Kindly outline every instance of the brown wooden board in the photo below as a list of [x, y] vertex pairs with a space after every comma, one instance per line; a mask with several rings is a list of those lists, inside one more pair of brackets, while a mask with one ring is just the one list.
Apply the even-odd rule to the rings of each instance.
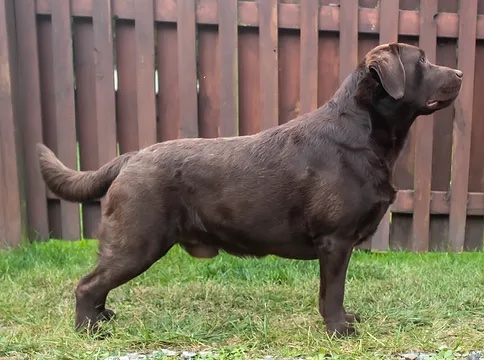
[[22, 25], [17, 27], [19, 91], [24, 95], [20, 97], [21, 120], [19, 118], [24, 151], [24, 165], [25, 177], [28, 233], [30, 241], [41, 241], [49, 239], [49, 230], [45, 184], [41, 176], [35, 143], [43, 143], [40, 85], [39, 64], [35, 4], [33, 0], [23, 1], [15, 1], [16, 22]]
[[[358, 62], [362, 61], [367, 53], [379, 44], [379, 39], [377, 36], [370, 34], [359, 34], [358, 53]], [[357, 246], [358, 249], [367, 249], [367, 250], [372, 248], [372, 237], [364, 242]], [[385, 235], [379, 232], [380, 239], [384, 239]], [[387, 225], [389, 223], [384, 223]], [[375, 249], [378, 250], [378, 248]]]
[[471, 143], [472, 118], [475, 63], [476, 41], [476, 22], [477, 0], [468, 0], [465, 6], [461, 7], [459, 13], [461, 19], [467, 19], [459, 23], [458, 60], [458, 67], [464, 72], [464, 78], [461, 91], [455, 103], [455, 113], [453, 139], [454, 149], [452, 163], [450, 215], [449, 226], [449, 237], [452, 250], [456, 251], [460, 251], [464, 249], [466, 222], [466, 213]]
[[256, 133], [261, 131], [259, 99], [260, 90], [259, 71], [259, 40], [257, 30], [248, 28], [239, 28], [239, 35], [238, 47], [239, 59], [239, 122], [239, 131], [240, 135], [246, 135]]
[[[434, 122], [432, 174], [432, 191], [448, 191], [449, 187], [451, 170], [452, 143], [452, 133], [454, 113], [454, 106], [449, 107], [441, 110], [434, 114]], [[444, 250], [448, 250], [448, 215], [436, 215], [432, 214], [430, 220], [430, 250], [435, 251]], [[444, 39], [440, 38], [437, 42], [437, 64], [455, 68], [457, 59], [456, 56], [456, 39]], [[458, 3], [454, 0], [440, 0], [438, 8], [439, 12], [456, 12]]]
[[110, 1], [98, 2], [93, 3], [94, 10], [93, 19], [94, 53], [95, 73], [95, 102], [97, 138], [98, 142], [97, 151], [98, 166], [101, 166], [113, 159], [117, 155], [116, 150], [117, 139], [116, 134], [116, 111], [114, 87], [114, 49], [112, 27], [112, 10]]
[[[95, 109], [97, 148], [97, 169], [117, 156], [116, 115], [116, 108], [114, 86], [114, 49], [112, 27], [112, 7], [110, 1], [94, 3], [93, 23], [95, 77]], [[100, 214], [100, 207], [98, 203], [83, 204], [92, 208], [91, 213], [96, 222], [96, 229]], [[92, 230], [90, 236], [94, 235]]]
[[[481, 140], [484, 133], [484, 103], [481, 99], [484, 92], [484, 84], [481, 79], [484, 79], [484, 41], [478, 41], [476, 45], [475, 64], [475, 78], [480, 80], [474, 82], [473, 99], [473, 115], [471, 138], [471, 144], [469, 182], [469, 192], [484, 192], [484, 163], [482, 160], [482, 154], [484, 154], [484, 141]], [[468, 216], [466, 223], [464, 249], [468, 251], [483, 250], [484, 224], [484, 218], [480, 216]], [[484, 14], [484, 0], [478, 0], [478, 14]]]
[[156, 124], [155, 90], [154, 53], [154, 7], [153, 0], [135, 0], [135, 27], [136, 49], [136, 55], [137, 113], [138, 137], [138, 147], [141, 149], [155, 143], [157, 139]]
[[238, 135], [239, 120], [238, 117], [238, 45], [238, 4], [237, 0], [219, 0], [219, 54], [220, 67], [219, 86], [220, 108], [220, 136], [234, 136]]
[[317, 1], [311, 0], [301, 0], [301, 39], [300, 82], [302, 86], [300, 86], [300, 110], [301, 114], [307, 113], [317, 108], [318, 92], [318, 13], [319, 5]]
[[24, 201], [23, 184], [23, 173], [20, 161], [21, 155], [20, 139], [16, 133], [18, 110], [17, 68], [16, 39], [13, 2], [0, 0], [0, 111], [2, 115], [0, 122], [0, 205], [0, 247], [17, 246], [25, 239], [25, 221], [24, 212], [21, 205]]
[[339, 78], [340, 84], [352, 72], [355, 70], [357, 64], [358, 42], [358, 0], [346, 0], [341, 3], [340, 8], [340, 38], [339, 42], [340, 50], [340, 61]]
[[187, 0], [177, 3], [177, 14], [178, 66], [180, 70], [178, 74], [180, 95], [179, 98], [180, 120], [180, 137], [187, 138], [195, 137], [199, 136], [198, 121], [197, 88], [197, 72], [196, 53], [195, 12], [196, 6], [194, 0]]
[[[55, 106], [56, 131], [57, 143], [57, 154], [59, 158], [67, 167], [77, 169], [77, 150], [75, 120], [73, 56], [71, 24], [70, 2], [62, 0], [52, 0], [52, 41], [54, 76]], [[61, 234], [62, 238], [68, 240], [80, 239], [80, 227], [79, 204], [61, 200], [60, 205], [61, 227], [62, 225]]]
[[261, 126], [263, 130], [278, 125], [279, 121], [278, 108], [278, 4], [277, 0], [267, 0], [259, 3], [259, 37], [260, 69], [260, 100]]
[[[407, 141], [395, 165], [394, 176], [394, 183], [397, 188], [403, 190], [413, 189], [414, 185], [415, 143], [415, 123], [410, 130]], [[393, 250], [410, 250], [411, 246], [412, 232], [412, 214], [401, 214], [391, 213], [390, 236], [390, 248]], [[418, 46], [418, 38], [400, 37], [398, 39], [399, 42], [407, 43]]]
[[[198, 100], [199, 128], [199, 136], [209, 138], [220, 136], [220, 127], [221, 123], [220, 114], [220, 99], [219, 95], [220, 73], [220, 62], [218, 44], [219, 33], [215, 27], [200, 26], [198, 30], [199, 52], [199, 96]], [[224, 119], [229, 121], [231, 119]]]
[[[394, 42], [398, 40], [398, 26], [399, 22], [398, 15], [399, 15], [398, 8], [398, 2], [391, 0], [381, 0], [380, 5], [380, 31], [379, 44]], [[390, 210], [384, 216], [376, 232], [371, 240], [371, 247], [375, 250], [379, 250], [384, 251], [388, 250], [390, 241]], [[392, 216], [392, 221], [398, 222], [398, 216]]]
[[[429, 250], [430, 244], [430, 198], [432, 169], [433, 132], [434, 116], [432, 115], [417, 117], [415, 127], [415, 153], [419, 155], [415, 157], [414, 190], [414, 204], [411, 246], [412, 251], [419, 252], [425, 252]], [[421, 20], [419, 46], [426, 52], [426, 56], [429, 62], [436, 63], [436, 41], [437, 37], [436, 25], [434, 21], [434, 16], [437, 12], [438, 8], [438, 0], [429, 0], [421, 4], [420, 8]]]
[[279, 123], [281, 124], [296, 118], [300, 113], [300, 36], [298, 32], [293, 30], [283, 30], [279, 32], [278, 50], [279, 70], [279, 76], [278, 80], [279, 86], [279, 94], [278, 98], [279, 110]]
[[408, 10], [406, 11], [415, 10], [419, 10], [419, 6], [422, 1], [420, 0], [400, 0], [399, 2], [400, 4], [399, 5], [401, 10]]
[[[39, 73], [41, 102], [42, 128], [44, 143], [55, 152], [57, 152], [56, 121], [55, 122], [54, 76], [52, 42], [52, 23], [50, 17], [44, 16], [40, 16], [37, 22], [38, 40], [39, 48]], [[60, 216], [60, 200], [48, 198], [48, 216], [50, 236], [54, 238], [62, 238], [62, 228]], [[46, 196], [51, 192], [46, 188]]]
[[[452, 132], [454, 113], [454, 107], [451, 106], [434, 114], [433, 147], [432, 175], [431, 184], [432, 191], [449, 191], [449, 186], [451, 169], [452, 143]], [[448, 239], [448, 215], [432, 215], [430, 219], [430, 250], [435, 251], [447, 249]], [[455, 40], [443, 39], [439, 39], [437, 50], [437, 64], [456, 68], [456, 44]]]
[[116, 97], [117, 130], [120, 153], [124, 153], [137, 150], [138, 146], [137, 104], [136, 56], [136, 48], [135, 29], [134, 22], [130, 21], [116, 21], [116, 65], [118, 81], [118, 87]]
[[[94, 170], [98, 168], [98, 150], [99, 142], [96, 129], [97, 125], [96, 116], [95, 65], [94, 56], [93, 25], [91, 19], [87, 18], [78, 18], [74, 20], [73, 29], [73, 39], [75, 70], [76, 84], [75, 103], [76, 107], [77, 133], [79, 143], [80, 165], [80, 170]], [[96, 227], [97, 221], [93, 213], [99, 214], [98, 203], [86, 202], [82, 204], [83, 228], [83, 236], [86, 238], [92, 238]]]
[[175, 139], [179, 137], [180, 102], [179, 97], [178, 62], [176, 49], [177, 45], [177, 35], [176, 24], [161, 23], [163, 24], [157, 24], [157, 34], [156, 38], [157, 44], [156, 49], [157, 53], [156, 56], [159, 88], [157, 101], [158, 111], [158, 141], [163, 141]]
[[318, 58], [318, 106], [322, 105], [332, 98], [332, 97], [339, 86], [339, 73], [340, 61], [339, 40], [338, 33], [324, 32], [319, 35]]
[[[405, 36], [419, 36], [419, 18], [418, 5], [420, 0], [401, 0], [401, 8], [408, 9], [399, 13], [400, 22], [399, 33]], [[340, 12], [337, 1], [325, 0], [319, 11], [319, 30], [324, 31], [337, 31], [340, 27]], [[196, 16], [198, 24], [211, 25], [218, 25], [218, 0], [199, 0], [197, 4]], [[300, 7], [295, 4], [289, 4], [279, 3], [279, 28], [286, 29], [298, 29], [300, 24]], [[379, 34], [378, 17], [379, 7], [374, 8], [362, 7], [359, 11], [358, 31], [362, 33]], [[259, 26], [258, 5], [256, 1], [240, 1], [238, 8], [240, 26], [255, 27]], [[458, 14], [443, 13], [436, 18], [439, 37], [454, 38], [458, 36]], [[176, 22], [177, 4], [174, 0], [156, 0], [155, 20], [159, 22]], [[131, 20], [135, 18], [134, 1], [124, 1], [113, 2], [113, 13], [119, 20]], [[92, 0], [73, 1], [73, 15], [81, 17], [92, 17]], [[37, 13], [50, 16], [52, 8], [51, 0], [36, 0]], [[484, 39], [484, 16], [480, 15], [477, 24], [478, 28], [477, 39]], [[448, 0], [439, 0], [443, 2]], [[369, 2], [372, 0], [364, 0]]]

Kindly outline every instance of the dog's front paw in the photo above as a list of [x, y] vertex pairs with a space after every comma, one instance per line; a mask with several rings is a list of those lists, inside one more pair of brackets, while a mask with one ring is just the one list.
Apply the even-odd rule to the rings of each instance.
[[345, 321], [343, 322], [327, 323], [326, 325], [326, 329], [327, 333], [331, 336], [334, 336], [338, 338], [349, 336], [355, 334], [356, 334], [356, 330], [353, 325]]
[[115, 317], [115, 312], [109, 309], [104, 309], [99, 315], [98, 314], [97, 321], [108, 321]]
[[361, 320], [360, 316], [358, 314], [350, 312], [346, 312], [345, 315], [345, 319], [347, 323], [353, 324], [357, 322], [360, 322]]

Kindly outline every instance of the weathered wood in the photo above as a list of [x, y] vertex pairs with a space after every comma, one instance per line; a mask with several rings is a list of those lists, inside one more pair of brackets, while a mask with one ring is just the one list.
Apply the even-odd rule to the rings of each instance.
[[166, 23], [157, 25], [157, 34], [156, 38], [157, 44], [157, 54], [156, 58], [157, 62], [158, 78], [159, 89], [157, 102], [159, 122], [158, 131], [158, 141], [164, 141], [179, 138], [179, 132], [180, 107], [179, 94], [178, 65], [177, 56], [177, 52], [173, 50], [177, 47], [177, 35], [176, 24], [171, 24]]
[[[481, 101], [484, 90], [484, 83], [481, 81], [475, 81], [473, 95], [473, 117], [471, 139], [469, 182], [468, 192], [484, 192], [484, 163], [481, 156], [484, 152], [484, 143], [482, 140], [482, 134], [484, 134], [484, 118], [482, 115], [484, 112], [484, 102]], [[484, 217], [478, 216], [468, 216], [466, 220], [466, 225], [464, 247], [464, 251], [469, 251], [482, 250], [484, 246]], [[475, 66], [475, 79], [484, 79], [484, 47], [482, 42], [476, 42]], [[478, 0], [478, 4], [477, 8], [478, 14], [484, 14], [484, 0]]]
[[301, 0], [301, 31], [300, 74], [300, 114], [307, 113], [317, 108], [318, 88], [318, 16], [319, 1], [307, 0]]
[[36, 148], [36, 143], [43, 143], [39, 66], [36, 16], [34, 0], [15, 0], [15, 10], [16, 22], [22, 26], [17, 26], [17, 40], [19, 87], [19, 91], [24, 95], [20, 97], [19, 126], [23, 145], [25, 180], [28, 232], [29, 237], [31, 241], [40, 241], [49, 239], [49, 229], [45, 183], [42, 178]]
[[135, 27], [133, 22], [123, 21], [116, 22], [116, 51], [118, 86], [116, 102], [117, 126], [117, 130], [119, 141], [119, 147], [120, 153], [124, 153], [137, 150], [139, 146], [138, 141], [137, 108], [137, 88], [136, 71], [137, 67], [136, 58], [136, 48]]
[[20, 141], [18, 134], [18, 107], [17, 60], [16, 37], [14, 15], [14, 5], [12, 0], [0, 0], [0, 112], [2, 116], [0, 124], [0, 247], [18, 246], [26, 239], [26, 215], [22, 205], [24, 200], [22, 159]]
[[194, 0], [186, 0], [177, 4], [178, 59], [178, 68], [182, 70], [178, 73], [180, 97], [180, 137], [196, 137], [199, 135], [198, 122], [198, 112], [196, 54], [195, 17], [196, 6]]
[[219, 93], [220, 99], [220, 136], [233, 136], [238, 135], [239, 120], [238, 119], [238, 29], [237, 25], [238, 19], [238, 4], [237, 0], [219, 0], [219, 43], [220, 65]]
[[[73, 57], [71, 23], [70, 2], [62, 0], [52, 0], [52, 42], [53, 56], [52, 60], [54, 69], [55, 113], [57, 145], [57, 154], [60, 160], [69, 168], [77, 169], [77, 157], [75, 111]], [[79, 204], [61, 200], [60, 205], [61, 227], [62, 225], [61, 234], [62, 238], [68, 240], [80, 239], [80, 227]]]
[[141, 149], [157, 142], [155, 95], [155, 89], [154, 66], [155, 62], [154, 55], [154, 7], [153, 0], [136, 0], [135, 5], [135, 27], [136, 49], [137, 109], [138, 139], [138, 147]]
[[449, 234], [450, 244], [452, 251], [462, 251], [464, 247], [466, 222], [466, 208], [469, 174], [470, 148], [472, 125], [472, 117], [475, 61], [477, 0], [468, 0], [465, 6], [460, 7], [459, 14], [461, 19], [466, 19], [466, 21], [461, 21], [459, 25], [458, 60], [458, 65], [464, 74], [464, 79], [461, 91], [455, 103], [455, 108], [456, 112], [454, 122], [454, 130], [453, 134], [454, 152], [452, 162], [451, 202], [450, 207]]
[[[99, 167], [98, 152], [99, 142], [97, 131], [95, 76], [95, 71], [93, 29], [93, 25], [90, 19], [83, 18], [74, 20], [73, 29], [74, 59], [75, 67], [76, 89], [75, 96], [76, 106], [77, 136], [79, 144], [80, 166], [80, 170], [94, 170]], [[82, 204], [82, 230], [84, 238], [92, 238], [97, 227], [98, 222], [93, 213], [99, 214], [99, 203], [97, 202], [86, 202]]]
[[357, 57], [358, 35], [358, 0], [346, 0], [340, 4], [340, 37], [339, 41], [340, 45], [340, 59], [339, 80], [341, 84], [349, 74], [355, 70], [358, 61]]
[[[301, 62], [300, 49], [300, 36], [297, 32], [290, 30], [282, 30], [279, 35], [278, 46], [279, 51], [278, 55], [279, 71], [279, 90], [278, 102], [279, 108], [279, 123], [282, 124], [291, 120], [299, 116], [301, 112], [300, 105], [300, 86], [301, 80], [300, 75], [301, 71], [300, 60]], [[317, 95], [317, 90], [315, 94]]]
[[[117, 143], [116, 134], [116, 115], [114, 85], [114, 61], [113, 52], [114, 50], [112, 28], [112, 12], [111, 1], [94, 1], [93, 25], [94, 47], [95, 79], [95, 94], [97, 134], [98, 146], [97, 151], [98, 167], [110, 161], [117, 155], [116, 150]], [[150, 98], [153, 100], [154, 96]]]
[[[380, 5], [380, 17], [381, 21], [380, 26], [380, 32], [379, 43], [382, 44], [398, 41], [398, 2], [391, 0], [381, 0]], [[371, 240], [371, 247], [375, 250], [385, 251], [389, 249], [390, 235], [390, 208], [384, 216], [380, 223], [376, 232]]]
[[[380, 33], [379, 18], [379, 9], [362, 7], [358, 11], [358, 33], [376, 34]], [[419, 10], [400, 10], [398, 15], [399, 21], [398, 31], [400, 35], [419, 36], [420, 18]], [[459, 16], [455, 14], [442, 12], [436, 17], [437, 27], [437, 34], [439, 38], [458, 38]], [[319, 31], [338, 31], [340, 27], [340, 8], [328, 5], [319, 7]], [[279, 6], [279, 28], [300, 29], [300, 6], [296, 4], [281, 4]], [[196, 17], [198, 24], [218, 25], [218, 0], [200, 0], [198, 3]], [[239, 6], [239, 26], [255, 27], [259, 26], [258, 3], [254, 1], [240, 1]], [[159, 22], [176, 22], [177, 4], [175, 0], [155, 0], [155, 20]], [[114, 0], [113, 7], [113, 14], [120, 19], [134, 20], [134, 0]], [[92, 0], [79, 0], [73, 3], [73, 15], [83, 17], [92, 17]], [[51, 14], [52, 10], [51, 0], [36, 0], [37, 14]], [[484, 39], [484, 15], [479, 15], [477, 19], [477, 39]]]
[[[415, 143], [415, 159], [414, 190], [415, 202], [413, 216], [413, 226], [411, 246], [412, 251], [420, 252], [429, 251], [430, 235], [429, 229], [430, 223], [430, 199], [432, 170], [433, 130], [434, 118], [433, 114], [416, 120], [415, 129], [416, 138]], [[420, 7], [421, 21], [419, 46], [425, 51], [428, 61], [436, 63], [436, 50], [437, 32], [434, 17], [438, 9], [438, 0], [429, 0], [422, 3]]]
[[239, 127], [240, 135], [252, 134], [261, 130], [260, 119], [260, 108], [259, 104], [260, 92], [259, 40], [257, 31], [247, 28], [240, 30], [239, 39], [239, 100], [240, 104], [239, 115]]
[[267, 0], [259, 3], [259, 32], [260, 76], [260, 98], [261, 124], [263, 130], [278, 125], [279, 120], [278, 109], [278, 0]]
[[199, 51], [198, 64], [199, 86], [198, 117], [199, 131], [199, 137], [211, 138], [220, 136], [220, 127], [223, 121], [233, 121], [233, 117], [225, 119], [220, 118], [220, 98], [219, 94], [220, 76], [220, 62], [218, 44], [219, 35], [216, 28], [203, 26], [198, 29], [198, 47]]

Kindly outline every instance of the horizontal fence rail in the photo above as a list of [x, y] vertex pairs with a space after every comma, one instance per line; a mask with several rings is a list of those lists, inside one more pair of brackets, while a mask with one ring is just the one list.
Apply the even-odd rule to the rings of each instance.
[[[463, 91], [453, 106], [417, 120], [396, 166], [394, 180], [399, 190], [395, 201], [382, 221], [375, 236], [360, 247], [365, 249], [425, 251], [446, 250], [482, 250], [484, 233], [484, 144], [484, 104], [481, 99], [484, 92], [484, 0], [268, 0], [248, 1], [226, 0], [0, 0], [0, 15], [12, 21], [0, 28], [0, 48], [10, 53], [0, 57], [0, 71], [9, 65], [10, 86], [1, 86], [0, 111], [8, 116], [2, 118], [0, 170], [2, 174], [0, 194], [0, 243], [17, 245], [25, 229], [31, 242], [52, 237], [70, 240], [95, 237], [101, 206], [99, 201], [73, 204], [59, 199], [46, 188], [40, 175], [35, 147], [36, 142], [46, 143], [68, 167], [92, 171], [119, 154], [144, 147], [155, 142], [187, 137], [244, 136], [286, 122], [325, 103], [369, 50], [381, 43], [398, 41], [422, 46], [431, 62], [462, 69], [464, 73]], [[19, 151], [6, 151], [6, 142]]]

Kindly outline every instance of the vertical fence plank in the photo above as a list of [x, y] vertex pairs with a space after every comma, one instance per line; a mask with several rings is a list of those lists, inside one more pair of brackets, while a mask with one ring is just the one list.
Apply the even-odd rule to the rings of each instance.
[[357, 65], [358, 37], [358, 0], [346, 0], [341, 3], [340, 8], [340, 67], [339, 78], [340, 84], [352, 72], [354, 71]]
[[[399, 4], [398, 1], [390, 0], [381, 0], [380, 7], [380, 38], [379, 40], [380, 44], [389, 43], [398, 41]], [[371, 240], [371, 245], [372, 249], [383, 251], [388, 250], [390, 238], [390, 210], [388, 210], [381, 221], [376, 232]]]
[[262, 129], [271, 128], [279, 124], [278, 105], [278, 0], [267, 0], [259, 3], [259, 43], [260, 65], [260, 95], [261, 121]]
[[238, 0], [219, 0], [219, 42], [220, 64], [220, 81], [219, 85], [220, 103], [220, 136], [234, 136], [238, 135], [239, 120], [238, 115], [238, 44], [237, 40], [238, 32]]
[[16, 39], [13, 0], [0, 0], [0, 111], [2, 115], [0, 122], [0, 202], [0, 246], [17, 246], [25, 239], [25, 215], [21, 205], [23, 201], [23, 183], [21, 170], [19, 138], [17, 136], [16, 121], [18, 117], [18, 105], [17, 72]]
[[452, 161], [452, 175], [449, 229], [449, 237], [452, 250], [457, 251], [462, 251], [464, 246], [466, 222], [468, 183], [472, 124], [473, 94], [474, 81], [476, 42], [477, 0], [469, 0], [465, 6], [461, 6], [459, 12], [459, 18], [466, 20], [459, 22], [458, 62], [459, 68], [464, 72], [464, 78], [461, 92], [455, 103], [456, 117], [455, 115], [453, 136], [454, 148], [454, 155]]
[[[93, 25], [94, 47], [95, 81], [96, 126], [97, 150], [97, 167], [99, 167], [116, 157], [117, 153], [116, 118], [116, 108], [114, 88], [114, 49], [112, 27], [112, 9], [111, 0], [102, 2], [98, 1], [93, 3]], [[100, 215], [100, 207], [98, 203], [88, 205], [94, 207], [92, 211], [98, 219]]]
[[219, 95], [220, 75], [220, 62], [218, 44], [218, 32], [216, 28], [212, 26], [200, 26], [198, 30], [199, 66], [199, 99], [198, 104], [199, 126], [199, 136], [207, 138], [219, 137], [220, 133], [220, 125], [223, 120], [231, 121], [234, 119], [220, 119], [220, 99]]
[[[484, 92], [484, 83], [481, 81], [475, 81], [474, 85], [473, 100], [473, 119], [472, 126], [469, 180], [468, 192], [484, 192], [484, 163], [481, 156], [484, 152], [484, 143], [482, 140], [482, 134], [484, 134], [484, 118], [482, 115], [484, 112], [484, 103], [481, 99]], [[466, 222], [464, 250], [469, 251], [478, 251], [483, 249], [484, 227], [484, 217], [480, 216], [468, 216]], [[476, 43], [475, 65], [475, 79], [484, 79], [484, 41], [480, 40]], [[478, 15], [484, 14], [484, 0], [478, 0]]]
[[[77, 155], [75, 117], [74, 90], [74, 79], [73, 58], [71, 24], [70, 2], [63, 0], [52, 0], [52, 34], [54, 78], [55, 98], [55, 111], [57, 142], [57, 150], [59, 158], [66, 166], [77, 169]], [[62, 238], [68, 240], [79, 239], [80, 235], [80, 225], [79, 206], [78, 204], [60, 200], [60, 211], [62, 231]]]
[[[414, 192], [413, 229], [411, 247], [412, 251], [423, 252], [429, 250], [429, 241], [430, 207], [433, 137], [433, 132], [434, 116], [430, 115], [423, 118], [417, 119], [415, 126], [416, 128], [415, 153], [419, 155], [415, 157]], [[438, 0], [429, 0], [421, 3], [420, 10], [420, 41], [419, 46], [424, 50], [429, 61], [435, 64], [436, 60], [436, 50], [437, 28], [434, 17], [438, 9]]]
[[[111, 1], [95, 1], [93, 4], [93, 24], [94, 46], [95, 78], [96, 115], [98, 148], [98, 166], [101, 166], [116, 157], [116, 115], [114, 85], [114, 68], [112, 22], [112, 14]], [[149, 110], [154, 113], [153, 109]]]
[[318, 44], [318, 106], [320, 106], [327, 102], [334, 94], [338, 88], [339, 84], [340, 53], [339, 50], [339, 38], [337, 33], [331, 32], [324, 32], [320, 34]]
[[[454, 104], [435, 113], [434, 116], [432, 172], [431, 187], [432, 191], [446, 191], [448, 194], [451, 174], [452, 142], [452, 133], [454, 114]], [[430, 251], [448, 250], [448, 229], [449, 219], [448, 214], [443, 215], [439, 214], [432, 214], [430, 220]], [[437, 41], [437, 64], [455, 68], [457, 63], [456, 39], [439, 38]], [[438, 0], [438, 12], [444, 12], [457, 13], [458, 9], [458, 2], [454, 0]]]
[[195, 15], [196, 5], [194, 0], [186, 0], [177, 3], [177, 21], [178, 43], [177, 49], [178, 51], [178, 73], [180, 97], [180, 136], [186, 138], [199, 136], [198, 121], [197, 90], [197, 75], [196, 52], [196, 35], [195, 30], [196, 22]]
[[301, 45], [300, 78], [300, 113], [303, 114], [311, 111], [317, 109], [318, 87], [318, 27], [319, 1], [309, 0], [301, 0]]
[[[432, 191], [449, 191], [449, 187], [451, 172], [452, 144], [452, 133], [454, 114], [454, 105], [441, 110], [434, 114], [434, 133], [432, 169]], [[448, 214], [444, 215], [432, 215], [430, 222], [430, 250], [434, 251], [443, 250], [447, 250], [448, 240], [448, 229], [449, 219]], [[437, 56], [437, 64], [456, 68], [456, 39], [438, 39]], [[455, 1], [450, 0], [449, 3]]]
[[153, 0], [135, 0], [135, 26], [136, 48], [137, 110], [138, 138], [138, 145], [140, 149], [156, 143], [156, 118], [155, 97], [154, 46], [154, 5]]
[[[95, 83], [93, 29], [93, 25], [91, 19], [87, 18], [76, 18], [73, 23], [73, 39], [76, 87], [75, 97], [77, 130], [77, 135], [79, 144], [80, 166], [81, 171], [98, 169], [98, 158], [97, 149], [99, 145], [96, 128]], [[99, 210], [96, 203], [84, 202], [82, 205], [82, 229], [84, 238], [92, 238], [94, 233], [99, 215]]]
[[158, 25], [157, 30], [157, 54], [156, 58], [157, 62], [158, 78], [159, 89], [158, 94], [158, 115], [159, 119], [158, 132], [158, 141], [164, 141], [179, 138], [179, 132], [180, 105], [179, 96], [179, 90], [178, 67], [177, 52], [173, 50], [177, 47], [177, 33], [176, 24], [167, 24], [163, 23]]
[[239, 57], [239, 101], [240, 105], [239, 112], [239, 127], [240, 135], [246, 135], [255, 133], [261, 130], [260, 119], [260, 113], [259, 100], [260, 96], [259, 49], [259, 40], [257, 30], [252, 28], [240, 28], [238, 47]]
[[[44, 136], [44, 143], [55, 152], [57, 152], [57, 140], [56, 129], [54, 73], [53, 62], [53, 48], [52, 25], [51, 18], [42, 16], [38, 18], [37, 24], [38, 38], [38, 43], [43, 45], [38, 47], [39, 53], [39, 71], [41, 103], [42, 125], [42, 132]], [[51, 198], [51, 192], [46, 188], [47, 203], [48, 207], [48, 217], [50, 236], [56, 238], [62, 238], [62, 227], [60, 213], [60, 200]]]
[[138, 139], [137, 110], [136, 50], [135, 26], [133, 22], [129, 21], [118, 21], [116, 24], [116, 65], [118, 80], [118, 86], [116, 100], [117, 124], [117, 131], [118, 137], [120, 154], [136, 150], [139, 148]]
[[46, 190], [40, 171], [36, 148], [36, 143], [43, 143], [41, 108], [40, 81], [39, 74], [39, 63], [35, 0], [20, 0], [15, 2], [16, 22], [22, 26], [17, 26], [19, 83], [20, 90], [23, 95], [19, 99], [22, 112], [21, 126], [22, 130], [25, 164], [24, 168], [25, 174], [27, 218], [30, 240], [47, 240], [49, 236], [49, 229], [47, 209]]
[[278, 98], [279, 108], [279, 125], [296, 118], [300, 113], [300, 62], [301, 58], [300, 53], [300, 35], [297, 31], [285, 29], [279, 29], [278, 51], [279, 73], [278, 84], [279, 82], [279, 94]]

